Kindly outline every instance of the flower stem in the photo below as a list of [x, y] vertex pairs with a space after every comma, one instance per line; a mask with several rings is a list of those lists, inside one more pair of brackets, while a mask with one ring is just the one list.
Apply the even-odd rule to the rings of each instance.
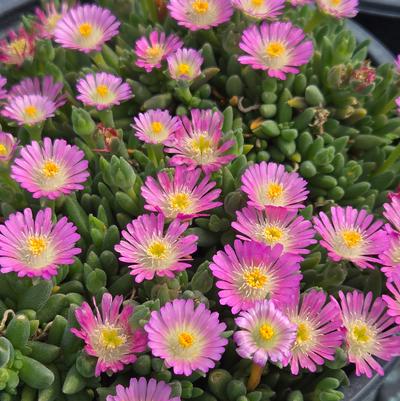
[[111, 109], [105, 109], [103, 110], [98, 110], [98, 115], [101, 121], [106, 127], [110, 128], [114, 128], [115, 126], [113, 117], [113, 113]]
[[153, 163], [156, 168], [160, 165], [160, 162], [163, 157], [163, 145], [151, 144], [147, 144], [146, 146], [147, 154], [149, 158]]
[[25, 128], [28, 133], [29, 133], [31, 141], [40, 141], [41, 139], [42, 132], [43, 128], [43, 124], [38, 124], [33, 126], [25, 125]]
[[307, 23], [304, 28], [304, 32], [306, 33], [310, 33], [311, 32], [321, 23], [325, 16], [326, 15], [322, 14], [319, 10], [316, 10], [313, 16]]
[[253, 362], [251, 368], [250, 375], [247, 384], [247, 390], [250, 391], [254, 391], [258, 386], [260, 382], [262, 373], [263, 373], [264, 367], [257, 364]]

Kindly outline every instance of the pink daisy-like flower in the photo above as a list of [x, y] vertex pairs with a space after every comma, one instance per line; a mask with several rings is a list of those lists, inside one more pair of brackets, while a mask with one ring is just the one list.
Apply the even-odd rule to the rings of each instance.
[[379, 263], [379, 259], [376, 256], [383, 252], [387, 246], [387, 235], [385, 231], [381, 229], [383, 223], [380, 221], [373, 221], [375, 218], [364, 210], [359, 211], [349, 206], [345, 208], [337, 207], [331, 207], [331, 219], [323, 212], [319, 212], [319, 217], [314, 217], [315, 228], [322, 238], [320, 244], [328, 250], [328, 255], [333, 261], [348, 260], [362, 269], [369, 268], [374, 269], [373, 262]]
[[388, 233], [388, 247], [380, 256], [380, 262], [382, 265], [381, 271], [385, 273], [388, 280], [393, 280], [394, 276], [400, 275], [400, 235], [392, 232]]
[[165, 171], [158, 173], [156, 181], [153, 177], [147, 177], [145, 184], [141, 187], [141, 192], [146, 202], [144, 209], [155, 212], [161, 212], [168, 219], [176, 219], [174, 218], [188, 219], [206, 215], [202, 212], [221, 206], [221, 202], [216, 201], [222, 191], [214, 188], [217, 182], [209, 181], [209, 176], [206, 176], [199, 181], [201, 173], [201, 169], [189, 170], [187, 168], [178, 166], [174, 169], [172, 178]]
[[388, 309], [387, 314], [395, 319], [395, 323], [400, 326], [400, 273], [397, 274], [393, 275], [391, 283], [389, 280], [386, 284], [387, 289], [391, 292], [393, 298], [387, 295], [383, 295], [382, 298], [387, 305]]
[[249, 241], [257, 241], [272, 246], [278, 244], [282, 245], [285, 253], [291, 253], [300, 255], [309, 253], [308, 247], [317, 242], [314, 238], [315, 234], [310, 221], [306, 220], [301, 216], [297, 216], [296, 211], [291, 211], [284, 208], [266, 207], [264, 211], [261, 211], [252, 207], [247, 207], [236, 213], [237, 217], [237, 221], [232, 223], [232, 227], [244, 235], [238, 235], [239, 238]]
[[391, 199], [390, 203], [386, 203], [383, 205], [384, 209], [383, 216], [389, 221], [390, 225], [387, 224], [385, 227], [389, 233], [394, 233], [400, 235], [400, 198], [393, 196]]
[[4, 224], [0, 225], [0, 271], [3, 273], [16, 272], [19, 277], [27, 276], [30, 277], [41, 277], [44, 279], [48, 279], [57, 274], [59, 265], [68, 265], [74, 263], [74, 256], [80, 253], [80, 249], [75, 247], [76, 243], [81, 237], [77, 233], [77, 228], [64, 217], [54, 224], [52, 221], [52, 212], [50, 208], [47, 208], [38, 212], [35, 218], [33, 217], [32, 210], [27, 208], [23, 212], [18, 212], [10, 215]]
[[233, 6], [248, 16], [252, 18], [259, 19], [275, 19], [281, 15], [285, 6], [285, 0], [232, 0]]
[[278, 245], [272, 248], [260, 243], [236, 240], [233, 247], [227, 244], [223, 251], [219, 251], [213, 258], [210, 268], [213, 275], [217, 278], [216, 287], [220, 289], [219, 294], [221, 304], [230, 306], [234, 314], [242, 310], [246, 310], [257, 302], [267, 299], [273, 300], [276, 305], [284, 305], [289, 301], [288, 294], [299, 291], [299, 287], [302, 276], [300, 272], [300, 257], [290, 254], [284, 254], [282, 246]]
[[122, 78], [103, 72], [88, 75], [78, 81], [77, 88], [79, 94], [76, 98], [86, 105], [95, 107], [99, 110], [109, 108], [115, 105], [119, 105], [121, 102], [132, 98], [132, 93], [130, 85], [127, 83], [123, 82]]
[[318, 365], [323, 365], [325, 360], [333, 360], [336, 350], [341, 344], [343, 340], [343, 334], [341, 330], [342, 324], [339, 307], [336, 302], [326, 302], [327, 295], [322, 291], [318, 291], [313, 289], [304, 294], [301, 301], [299, 295], [292, 298], [293, 301], [285, 311], [290, 321], [297, 326], [297, 334], [296, 339], [291, 349], [290, 356], [284, 361], [284, 365], [290, 364], [292, 374], [298, 375], [300, 368], [305, 368], [312, 372], [316, 371]]
[[26, 60], [32, 60], [35, 52], [36, 44], [35, 36], [28, 33], [25, 29], [21, 27], [17, 32], [11, 31], [8, 35], [8, 39], [4, 39], [0, 40], [0, 62], [4, 63], [4, 64], [21, 66]]
[[387, 312], [387, 308], [382, 298], [378, 297], [373, 302], [373, 296], [372, 291], [365, 295], [357, 291], [349, 292], [345, 296], [341, 290], [339, 293], [342, 319], [345, 330], [345, 339], [348, 356], [350, 362], [355, 364], [356, 368], [356, 376], [365, 375], [370, 378], [373, 376], [372, 372], [375, 371], [380, 375], [385, 374], [381, 366], [374, 357], [387, 361], [396, 356], [400, 355], [400, 326], [394, 326], [395, 321]]
[[166, 59], [166, 57], [179, 49], [183, 46], [183, 42], [176, 34], [171, 34], [167, 36], [164, 32], [151, 31], [148, 38], [144, 36], [137, 40], [135, 44], [135, 52], [137, 57], [136, 64], [138, 66], [145, 69], [147, 72], [151, 72], [155, 68], [161, 68], [161, 62]]
[[333, 16], [337, 18], [350, 18], [355, 17], [358, 13], [359, 0], [316, 0], [317, 5], [319, 9], [325, 13]]
[[85, 53], [89, 53], [93, 51], [100, 51], [103, 44], [118, 34], [120, 24], [116, 17], [107, 9], [95, 5], [87, 4], [86, 5], [78, 6], [69, 10], [58, 22], [54, 32], [54, 37], [56, 42], [65, 48], [78, 50]]
[[227, 151], [234, 145], [234, 140], [228, 140], [223, 142], [223, 135], [222, 131], [223, 117], [221, 113], [210, 110], [201, 110], [195, 109], [191, 111], [191, 121], [185, 116], [181, 116], [182, 124], [175, 133], [173, 137], [167, 144], [169, 147], [165, 149], [166, 152], [174, 154], [169, 163], [174, 166], [183, 165], [187, 165], [190, 170], [196, 167], [201, 167], [205, 173], [210, 173], [219, 170], [221, 166], [226, 164], [235, 158], [235, 155], [229, 155], [223, 154]]
[[307, 182], [303, 179], [295, 172], [285, 172], [285, 167], [281, 164], [261, 162], [261, 163], [252, 165], [248, 167], [242, 177], [242, 191], [248, 195], [249, 199], [248, 205], [253, 206], [261, 210], [268, 206], [282, 207], [293, 210], [304, 208], [303, 202], [305, 201], [309, 192], [306, 188]]
[[212, 312], [201, 302], [196, 308], [193, 300], [181, 300], [177, 299], [168, 303], [158, 311], [153, 311], [149, 321], [144, 328], [148, 335], [148, 345], [153, 355], [164, 359], [166, 367], [172, 367], [175, 374], [191, 375], [195, 371], [208, 372], [221, 357], [228, 342], [222, 335], [227, 325], [220, 323], [218, 313]]
[[289, 0], [289, 2], [290, 2], [292, 6], [301, 6], [309, 4], [313, 4], [314, 2], [314, 0]]
[[13, 157], [15, 153], [17, 145], [17, 141], [13, 135], [12, 134], [0, 131], [0, 165], [3, 164], [8, 163]]
[[43, 138], [43, 146], [35, 141], [21, 149], [20, 155], [15, 161], [12, 167], [11, 177], [21, 185], [21, 187], [32, 193], [34, 198], [42, 198], [55, 199], [76, 190], [81, 190], [84, 188], [83, 184], [89, 176], [88, 167], [88, 162], [84, 158], [84, 152], [74, 145], [69, 145], [64, 139], [57, 139], [53, 141], [49, 138]]
[[231, 2], [228, 0], [170, 0], [167, 7], [171, 15], [171, 17], [177, 21], [179, 25], [183, 26], [193, 31], [204, 29], [209, 29], [219, 25], [229, 20], [233, 13], [233, 8]]
[[137, 137], [141, 140], [147, 143], [158, 144], [163, 144], [172, 137], [180, 126], [180, 121], [178, 117], [172, 117], [168, 111], [159, 109], [155, 110], [150, 110], [144, 113], [140, 113], [138, 116], [134, 118], [134, 123], [132, 126], [134, 129]]
[[181, 48], [174, 53], [168, 56], [167, 59], [169, 73], [172, 78], [176, 80], [189, 81], [193, 80], [201, 74], [201, 66], [203, 62], [203, 58], [201, 54], [197, 50], [191, 49]]
[[5, 99], [7, 96], [7, 91], [5, 87], [6, 83], [7, 83], [7, 79], [4, 77], [0, 75], [0, 100]]
[[72, 328], [71, 331], [74, 335], [84, 340], [85, 344], [84, 348], [86, 353], [97, 358], [97, 362], [95, 371], [95, 375], [99, 377], [102, 372], [110, 371], [114, 373], [122, 370], [124, 366], [134, 363], [137, 358], [136, 354], [146, 350], [147, 340], [145, 332], [141, 329], [132, 329], [129, 320], [134, 311], [133, 305], [124, 305], [121, 310], [123, 299], [120, 295], [113, 298], [110, 294], [105, 293], [102, 298], [100, 312], [93, 298], [95, 314], [88, 303], [84, 302], [75, 312], [76, 319], [81, 327], [80, 329]]
[[397, 107], [397, 111], [400, 115], [400, 97], [399, 97], [395, 100]]
[[239, 57], [239, 63], [249, 65], [255, 69], [265, 70], [269, 76], [285, 80], [288, 73], [298, 74], [300, 66], [308, 63], [313, 53], [313, 45], [311, 40], [305, 40], [304, 32], [301, 29], [294, 26], [289, 22], [275, 22], [270, 24], [263, 22], [261, 26], [253, 25], [244, 30], [239, 47], [247, 54]]
[[7, 102], [4, 108], [1, 112], [2, 115], [15, 121], [20, 125], [35, 125], [40, 123], [53, 116], [58, 108], [65, 104], [66, 100], [66, 96], [60, 93], [64, 85], [59, 82], [54, 82], [52, 76], [47, 76], [40, 80], [37, 78], [26, 78], [12, 88], [9, 93]]
[[400, 54], [399, 54], [396, 59], [395, 62], [395, 66], [397, 70], [397, 72], [399, 72], [400, 74]]
[[61, 5], [57, 6], [54, 1], [50, 1], [50, 2], [46, 4], [44, 10], [38, 7], [34, 10], [38, 20], [35, 24], [36, 29], [39, 37], [47, 39], [53, 39], [55, 29], [59, 20], [68, 12], [69, 8], [68, 4], [66, 2], [62, 2]]
[[159, 382], [152, 378], [147, 382], [146, 378], [142, 377], [138, 379], [134, 378], [130, 380], [129, 387], [124, 387], [121, 385], [116, 386], [116, 396], [108, 395], [105, 401], [181, 401], [181, 397], [172, 397], [171, 395], [172, 391], [171, 386], [162, 381]]
[[290, 355], [290, 349], [296, 338], [296, 325], [292, 324], [286, 316], [276, 307], [272, 301], [265, 300], [255, 304], [252, 308], [241, 312], [239, 317], [234, 320], [240, 329], [234, 333], [233, 338], [237, 345], [236, 351], [242, 358], [251, 359], [259, 366], [264, 366], [270, 360], [273, 362], [281, 362]]
[[198, 237], [194, 235], [182, 236], [188, 227], [189, 223], [183, 223], [179, 220], [173, 220], [165, 231], [164, 229], [165, 219], [162, 214], [151, 214], [149, 215], [142, 215], [127, 225], [126, 230], [122, 231], [123, 240], [115, 246], [115, 250], [121, 254], [120, 260], [127, 263], [130, 263], [131, 273], [135, 277], [135, 281], [139, 283], [145, 280], [152, 280], [156, 275], [163, 277], [173, 278], [175, 273], [191, 267], [186, 261], [190, 259], [190, 255], [195, 252], [197, 248], [196, 244]]

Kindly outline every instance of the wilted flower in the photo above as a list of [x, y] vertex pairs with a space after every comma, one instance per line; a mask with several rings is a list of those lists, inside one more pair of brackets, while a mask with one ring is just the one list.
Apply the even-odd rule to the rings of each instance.
[[201, 66], [203, 62], [203, 58], [200, 53], [196, 50], [192, 49], [181, 48], [174, 53], [167, 57], [168, 68], [170, 76], [175, 80], [190, 81], [198, 77], [201, 73]]
[[285, 0], [232, 0], [233, 6], [241, 11], [245, 14], [252, 18], [259, 19], [273, 19], [281, 15], [285, 6]]
[[130, 85], [127, 83], [123, 82], [122, 78], [103, 72], [93, 74], [88, 74], [77, 82], [77, 89], [80, 94], [76, 97], [86, 105], [95, 107], [99, 110], [109, 108], [115, 105], [119, 105], [121, 102], [132, 98], [132, 93]]
[[35, 51], [36, 43], [34, 35], [28, 33], [25, 29], [21, 27], [17, 32], [11, 31], [8, 35], [8, 40], [4, 39], [0, 40], [0, 62], [5, 64], [21, 66], [26, 60], [30, 60], [33, 58]]
[[298, 73], [300, 66], [308, 63], [313, 53], [313, 45], [311, 40], [305, 40], [304, 32], [301, 29], [294, 26], [289, 22], [274, 22], [270, 24], [263, 22], [261, 26], [253, 25], [244, 30], [239, 47], [247, 54], [239, 57], [239, 63], [251, 65], [252, 68], [266, 71], [269, 76], [285, 80], [287, 73]]
[[176, 300], [169, 302], [158, 311], [153, 311], [149, 321], [144, 328], [148, 335], [148, 345], [153, 355], [163, 359], [167, 367], [172, 367], [175, 374], [191, 375], [195, 371], [207, 372], [220, 360], [228, 341], [221, 336], [227, 325], [220, 323], [218, 313], [212, 312], [201, 302], [196, 308], [193, 300]]
[[209, 29], [219, 25], [229, 20], [233, 13], [232, 3], [228, 0], [170, 0], [167, 7], [170, 13], [171, 17], [177, 21], [179, 25], [183, 26], [193, 31], [204, 29]]
[[68, 12], [69, 8], [68, 3], [62, 2], [60, 6], [56, 6], [55, 2], [53, 0], [46, 4], [44, 10], [38, 7], [35, 9], [35, 13], [39, 21], [35, 23], [35, 27], [38, 32], [38, 35], [42, 38], [51, 39], [53, 38], [55, 29], [59, 20]]
[[167, 58], [171, 54], [175, 52], [183, 46], [183, 42], [176, 34], [171, 34], [167, 36], [164, 32], [151, 31], [148, 38], [144, 36], [137, 40], [135, 44], [135, 51], [137, 58], [136, 65], [144, 69], [148, 72], [152, 71], [155, 68], [161, 68], [161, 62]]
[[74, 263], [74, 256], [80, 253], [80, 249], [75, 247], [80, 237], [77, 233], [77, 228], [64, 217], [54, 224], [52, 221], [52, 210], [48, 208], [39, 211], [34, 219], [31, 209], [27, 208], [22, 212], [17, 212], [10, 215], [3, 225], [0, 225], [0, 271], [3, 273], [15, 272], [20, 277], [26, 276], [31, 277], [41, 277], [46, 280], [57, 274], [59, 265], [68, 265]]
[[356, 16], [358, 12], [358, 8], [359, 2], [358, 0], [315, 0], [320, 10], [327, 14], [331, 15], [337, 18], [351, 18]]
[[376, 76], [376, 69], [370, 66], [370, 62], [366, 61], [357, 69], [353, 70], [350, 78], [350, 82], [352, 85], [355, 91], [360, 92], [369, 87], [375, 82]]
[[78, 337], [84, 340], [86, 353], [97, 358], [95, 373], [99, 377], [101, 373], [109, 371], [115, 373], [122, 370], [124, 366], [132, 364], [137, 358], [136, 354], [146, 350], [147, 341], [145, 333], [142, 329], [132, 329], [129, 323], [129, 319], [132, 315], [135, 308], [131, 305], [124, 305], [120, 311], [124, 297], [118, 295], [113, 298], [110, 294], [106, 293], [102, 297], [100, 313], [94, 300], [95, 314], [92, 310], [88, 303], [84, 302], [75, 312], [76, 319], [81, 327], [80, 329], [72, 328], [71, 332]]
[[182, 165], [186, 165], [191, 169], [197, 167], [201, 167], [205, 173], [210, 173], [217, 170], [235, 158], [235, 155], [227, 155], [224, 153], [234, 145], [234, 140], [223, 141], [222, 132], [223, 117], [221, 113], [210, 110], [201, 110], [195, 109], [191, 111], [191, 122], [186, 116], [182, 116], [182, 123], [178, 128], [173, 137], [167, 144], [166, 152], [174, 154], [170, 160], [170, 164], [175, 166]]
[[54, 40], [63, 47], [78, 50], [87, 53], [101, 50], [102, 45], [116, 35], [117, 35], [120, 24], [114, 15], [107, 9], [91, 4], [78, 6], [71, 9], [59, 20], [54, 32]]
[[22, 186], [21, 187], [32, 193], [33, 198], [44, 198], [55, 199], [59, 197], [84, 188], [83, 184], [89, 176], [88, 167], [88, 161], [84, 159], [84, 152], [74, 145], [69, 145], [64, 139], [57, 139], [53, 141], [49, 138], [44, 138], [42, 145], [35, 141], [21, 149], [19, 157], [15, 159], [12, 169], [11, 177]]
[[0, 131], [0, 165], [9, 162], [13, 157], [14, 156], [17, 145], [17, 141], [13, 135], [12, 134]]

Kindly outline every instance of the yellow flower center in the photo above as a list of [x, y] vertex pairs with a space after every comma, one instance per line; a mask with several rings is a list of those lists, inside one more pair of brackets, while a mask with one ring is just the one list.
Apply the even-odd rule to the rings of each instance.
[[348, 248], [354, 248], [358, 246], [362, 241], [362, 237], [360, 233], [356, 231], [352, 230], [347, 230], [342, 232], [342, 237], [343, 241]]
[[159, 241], [153, 241], [155, 242], [151, 243], [147, 250], [147, 254], [152, 257], [158, 259], [163, 259], [165, 258], [167, 253], [167, 249], [166, 245]]
[[207, 0], [196, 0], [192, 3], [192, 7], [195, 12], [199, 14], [203, 14], [207, 12], [209, 8], [209, 4]]
[[32, 236], [28, 238], [27, 243], [28, 249], [30, 253], [34, 256], [39, 256], [45, 251], [47, 244], [47, 242], [45, 238], [41, 236]]
[[263, 1], [264, 0], [251, 0], [252, 5], [256, 7], [258, 7], [262, 5]]
[[267, 194], [268, 198], [274, 201], [281, 197], [284, 191], [283, 186], [277, 183], [271, 183], [270, 185], [269, 183], [267, 190]]
[[371, 338], [371, 334], [369, 329], [365, 324], [361, 324], [356, 326], [352, 329], [352, 336], [356, 342], [361, 343], [367, 343]]
[[7, 148], [4, 146], [6, 145], [0, 144], [0, 156], [5, 156], [7, 153]]
[[109, 90], [107, 86], [105, 85], [98, 85], [96, 89], [97, 94], [101, 97], [104, 97], [108, 95], [109, 94]]
[[151, 123], [151, 126], [153, 133], [158, 134], [163, 130], [164, 126], [161, 122], [155, 121]]
[[331, 2], [333, 6], [337, 6], [341, 5], [342, 1], [343, 0], [331, 0]]
[[9, 45], [9, 50], [12, 55], [19, 55], [24, 53], [26, 48], [27, 48], [27, 43], [26, 39], [22, 38], [12, 41]]
[[210, 150], [211, 150], [212, 146], [211, 147], [212, 144], [210, 140], [207, 136], [203, 135], [200, 135], [197, 139], [193, 140], [192, 144], [191, 145], [193, 149], [194, 150], [201, 153], [204, 153]]
[[257, 289], [262, 289], [265, 285], [268, 279], [266, 275], [262, 272], [260, 268], [256, 267], [257, 268], [254, 268], [250, 271], [246, 272], [243, 274], [243, 278], [247, 285], [252, 288]]
[[192, 346], [194, 342], [195, 339], [193, 335], [187, 332], [183, 332], [179, 334], [178, 339], [179, 344], [184, 348], [188, 348]]
[[31, 105], [25, 108], [25, 114], [30, 117], [32, 118], [36, 116], [38, 112], [37, 108], [35, 106]]
[[58, 164], [50, 160], [45, 162], [42, 168], [42, 171], [45, 176], [51, 178], [49, 177], [53, 177], [59, 173], [60, 168]]
[[285, 46], [282, 43], [278, 42], [272, 42], [270, 43], [269, 43], [266, 49], [266, 52], [269, 57], [278, 57], [283, 55], [286, 50]]
[[90, 36], [92, 34], [93, 30], [93, 26], [89, 23], [84, 23], [80, 25], [78, 29], [80, 34], [80, 35], [86, 38]]
[[296, 340], [298, 344], [301, 344], [310, 340], [311, 336], [311, 332], [309, 327], [306, 323], [302, 322], [304, 323], [299, 323], [297, 329], [297, 336]]
[[175, 210], [180, 211], [185, 211], [190, 205], [190, 199], [188, 194], [184, 193], [176, 193], [170, 197], [170, 207]]
[[157, 45], [155, 45], [150, 47], [146, 50], [148, 57], [153, 58], [159, 57], [161, 55], [162, 51], [162, 50], [161, 46]]
[[269, 324], [265, 323], [267, 324], [263, 324], [259, 329], [259, 335], [260, 335], [262, 339], [267, 341], [272, 339], [275, 334], [273, 327]]
[[116, 328], [110, 327], [106, 327], [101, 330], [100, 337], [100, 342], [103, 347], [110, 349], [114, 349], [122, 345], [126, 342], [126, 338], [125, 336], [120, 334], [118, 329]]
[[281, 239], [283, 235], [283, 230], [280, 229], [280, 228], [273, 226], [269, 227], [266, 227], [264, 231], [264, 236], [267, 243], [271, 244], [275, 243]]
[[190, 67], [189, 65], [185, 63], [182, 63], [178, 65], [178, 71], [180, 75], [188, 75], [190, 71]]

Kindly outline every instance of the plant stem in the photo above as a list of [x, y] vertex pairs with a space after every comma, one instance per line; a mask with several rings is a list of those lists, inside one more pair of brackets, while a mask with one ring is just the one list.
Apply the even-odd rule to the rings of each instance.
[[324, 19], [325, 15], [323, 14], [318, 10], [316, 10], [313, 16], [307, 23], [305, 26], [304, 31], [305, 33], [309, 33], [313, 31], [322, 21]]
[[31, 141], [40, 141], [41, 139], [42, 132], [43, 128], [43, 124], [38, 124], [33, 126], [25, 125], [25, 128], [28, 133], [29, 133]]
[[103, 110], [98, 110], [98, 115], [101, 121], [106, 127], [113, 128], [115, 127], [114, 119], [113, 118], [113, 113], [111, 109], [105, 109]]
[[259, 385], [264, 368], [264, 366], [261, 366], [253, 362], [251, 368], [250, 375], [247, 384], [247, 390], [250, 391], [254, 391], [257, 387]]

